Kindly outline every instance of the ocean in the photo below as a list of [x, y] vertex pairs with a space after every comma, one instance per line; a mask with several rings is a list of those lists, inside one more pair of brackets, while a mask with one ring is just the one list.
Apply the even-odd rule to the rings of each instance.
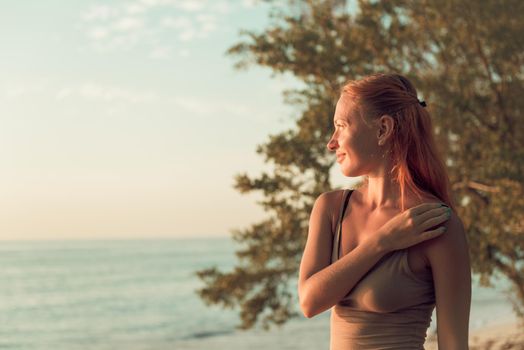
[[[28, 241], [9, 241], [0, 243], [0, 349], [60, 350], [117, 349], [135, 350], [142, 349], [160, 350], [167, 349], [185, 350], [194, 349], [247, 349], [251, 350], [276, 349], [327, 349], [329, 345], [329, 310], [308, 320], [303, 315], [267, 332], [259, 326], [249, 331], [236, 330], [235, 326], [240, 324], [238, 310], [223, 309], [217, 306], [206, 306], [194, 291], [204, 285], [193, 272], [207, 267], [216, 266], [222, 271], [230, 271], [236, 264], [235, 250], [239, 247], [229, 238], [191, 239]], [[511, 284], [504, 278], [494, 279], [496, 289], [478, 286], [478, 276], [474, 275], [470, 321], [470, 331], [486, 325], [515, 320], [511, 305], [503, 291]], [[430, 331], [436, 328], [436, 315], [434, 311]]]

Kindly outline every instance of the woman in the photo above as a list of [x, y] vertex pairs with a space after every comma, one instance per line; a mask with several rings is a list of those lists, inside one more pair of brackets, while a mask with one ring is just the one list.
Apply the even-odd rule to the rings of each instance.
[[334, 114], [334, 132], [327, 146], [329, 150], [335, 152], [343, 175], [350, 177], [365, 176], [363, 185], [353, 190], [341, 190], [322, 193], [316, 200], [311, 213], [307, 240], [300, 267], [299, 296], [302, 311], [308, 319], [330, 308], [330, 350], [371, 349], [422, 349], [433, 310], [436, 306], [439, 350], [468, 349], [468, 330], [471, 293], [471, 278], [468, 246], [462, 222], [454, 211], [446, 169], [435, 143], [430, 116], [425, 108], [425, 102], [418, 100], [415, 88], [405, 77], [397, 74], [375, 74], [356, 81], [351, 81], [343, 87]]

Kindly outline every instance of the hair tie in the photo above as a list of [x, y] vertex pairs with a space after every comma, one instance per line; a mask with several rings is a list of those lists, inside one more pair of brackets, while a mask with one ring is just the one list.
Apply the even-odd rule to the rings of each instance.
[[426, 103], [427, 102], [423, 101], [418, 100], [419, 104], [423, 107], [426, 107]]

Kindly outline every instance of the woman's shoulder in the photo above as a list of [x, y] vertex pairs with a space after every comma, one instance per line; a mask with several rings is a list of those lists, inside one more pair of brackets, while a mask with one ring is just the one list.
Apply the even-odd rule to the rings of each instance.
[[350, 189], [337, 189], [322, 193], [321, 196], [324, 196], [326, 202], [329, 209], [329, 215], [331, 219], [332, 230], [334, 231], [338, 220], [338, 216], [343, 204], [344, 196], [345, 191], [354, 191]]
[[337, 209], [335, 208], [340, 208], [344, 199], [344, 194], [347, 192], [355, 191], [354, 190], [348, 189], [335, 189], [337, 190], [333, 190], [322, 193], [322, 196], [325, 196], [325, 200], [329, 201], [331, 207]]
[[[435, 256], [445, 256], [447, 252], [451, 251], [456, 248], [464, 246], [465, 238], [465, 233], [464, 226], [458, 214], [452, 210], [449, 219], [430, 228], [427, 230], [431, 230], [439, 226], [445, 226], [446, 230], [444, 233], [436, 237], [422, 242], [418, 245], [424, 257], [427, 266], [431, 267], [435, 261]], [[420, 199], [419, 198], [420, 204], [427, 203], [436, 203], [447, 204], [437, 197], [429, 194]]]

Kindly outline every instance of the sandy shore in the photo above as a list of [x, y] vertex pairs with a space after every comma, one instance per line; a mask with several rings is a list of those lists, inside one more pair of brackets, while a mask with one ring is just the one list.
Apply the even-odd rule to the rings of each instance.
[[[501, 349], [524, 350], [524, 327], [520, 326], [517, 322], [508, 322], [484, 327], [470, 331], [469, 338], [469, 342], [470, 350], [497, 350]], [[437, 350], [437, 339], [436, 335], [432, 335], [427, 338], [425, 345], [425, 350]]]

